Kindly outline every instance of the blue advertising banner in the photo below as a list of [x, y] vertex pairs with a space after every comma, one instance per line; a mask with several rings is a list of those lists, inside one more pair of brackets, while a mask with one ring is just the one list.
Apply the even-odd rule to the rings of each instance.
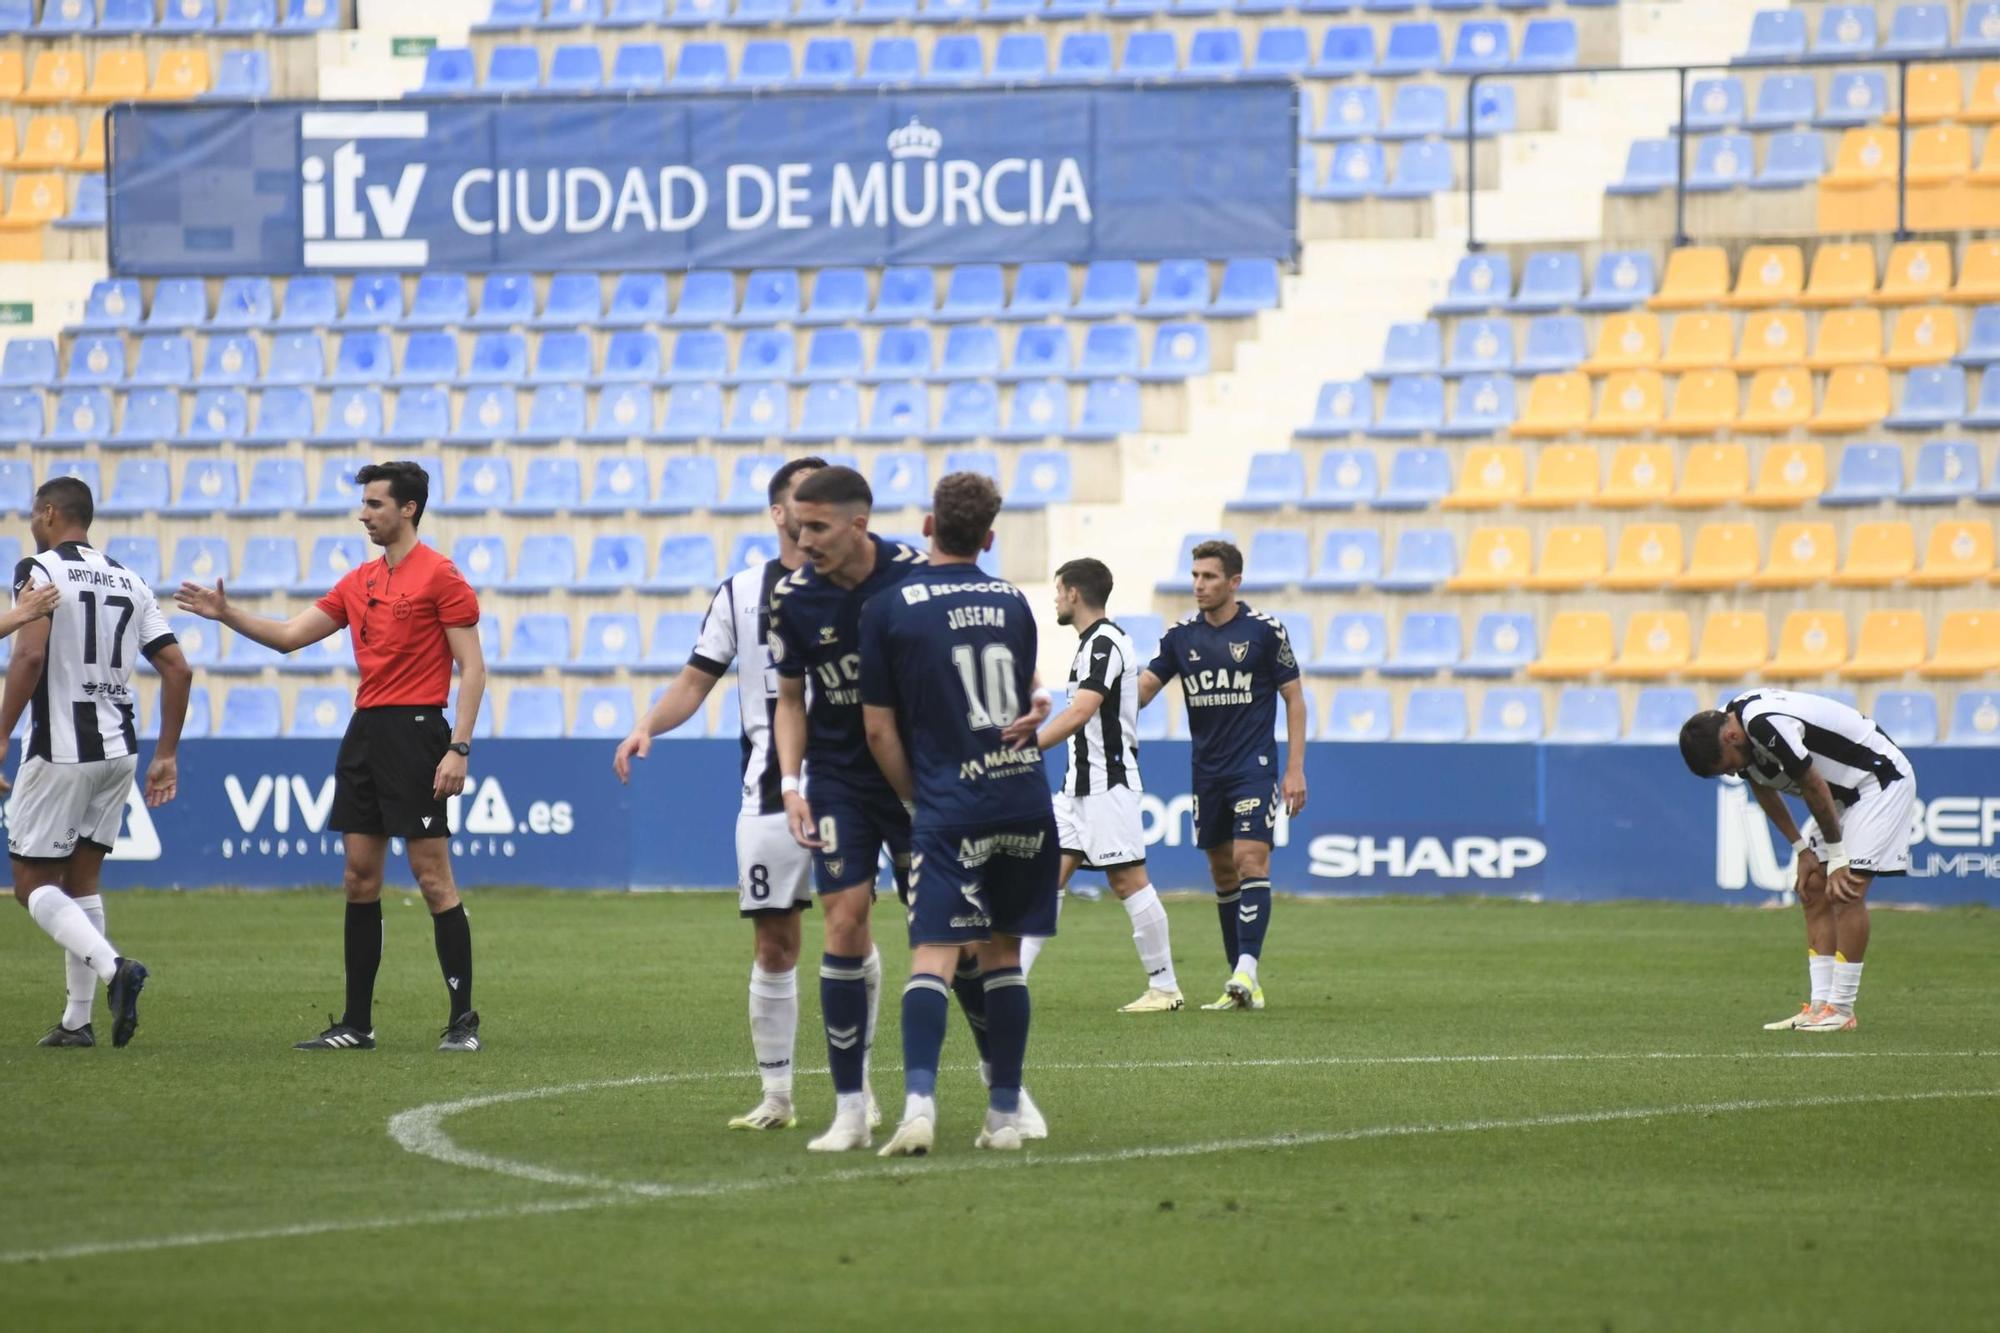
[[[1697, 902], [1760, 901], [1790, 888], [1790, 849], [1777, 841], [1743, 785], [1690, 778], [1672, 746], [1318, 744], [1308, 749], [1309, 807], [1300, 818], [1278, 823], [1272, 878], [1281, 891], [1300, 893], [1463, 893], [1570, 900], [1644, 898]], [[627, 788], [612, 777], [610, 742], [480, 741], [465, 795], [453, 801], [449, 817], [461, 883], [612, 889], [721, 887], [735, 883], [733, 828], [738, 802], [738, 745], [733, 741], [660, 741]], [[339, 883], [341, 839], [326, 829], [335, 742], [191, 741], [183, 749], [180, 799], [150, 813], [132, 796], [125, 830], [104, 875], [112, 887], [299, 886]], [[1891, 903], [2000, 905], [2000, 766], [1990, 749], [1929, 748], [1912, 751], [1919, 787], [1911, 874], [1878, 882], [1873, 897]], [[1206, 858], [1194, 846], [1186, 742], [1147, 744], [1144, 829], [1153, 882], [1166, 889], [1207, 888]], [[392, 879], [407, 884], [406, 867], [392, 862]]]
[[120, 106], [112, 114], [109, 191], [111, 269], [119, 274], [264, 273], [365, 269], [656, 268], [1166, 258], [1293, 257], [1295, 243], [1296, 97], [1288, 83], [994, 92], [883, 92], [597, 100]]

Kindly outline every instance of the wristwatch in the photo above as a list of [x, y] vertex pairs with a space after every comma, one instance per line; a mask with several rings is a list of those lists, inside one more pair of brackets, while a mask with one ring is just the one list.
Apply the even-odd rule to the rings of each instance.
[[469, 756], [471, 745], [467, 742], [453, 742], [448, 745], [448, 750], [463, 757]]

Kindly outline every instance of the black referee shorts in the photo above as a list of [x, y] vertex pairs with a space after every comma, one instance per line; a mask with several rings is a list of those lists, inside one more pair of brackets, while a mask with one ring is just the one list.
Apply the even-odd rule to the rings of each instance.
[[441, 706], [380, 706], [355, 710], [342, 742], [335, 765], [335, 787], [328, 826], [336, 832], [414, 839], [447, 836], [446, 800], [433, 796], [436, 769], [447, 751], [451, 734]]

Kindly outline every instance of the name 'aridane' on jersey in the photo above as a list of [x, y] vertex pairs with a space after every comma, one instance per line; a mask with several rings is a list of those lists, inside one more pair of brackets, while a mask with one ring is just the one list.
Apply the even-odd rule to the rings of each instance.
[[1149, 670], [1163, 683], [1180, 677], [1193, 751], [1193, 778], [1198, 785], [1275, 772], [1276, 763], [1276, 700], [1279, 687], [1301, 676], [1285, 629], [1277, 620], [1238, 601], [1235, 616], [1218, 628], [1196, 611], [1167, 629]]
[[806, 566], [778, 581], [771, 590], [769, 652], [778, 676], [806, 680], [808, 689], [806, 757], [814, 795], [837, 789], [864, 796], [888, 792], [888, 786], [867, 747], [861, 711], [860, 621], [863, 607], [882, 590], [891, 588], [925, 566], [926, 556], [912, 547], [868, 535], [875, 548], [875, 566], [869, 577], [852, 590], [842, 588]]
[[89, 544], [67, 541], [18, 563], [13, 577], [16, 595], [33, 582], [52, 583], [63, 596], [52, 616], [47, 654], [30, 706], [31, 729], [25, 754], [58, 763], [87, 762], [138, 754], [134, 705], [128, 682], [140, 656], [151, 657], [175, 641], [147, 583]]
[[919, 825], [928, 828], [958, 828], [996, 825], [1049, 817], [1053, 806], [1038, 748], [1007, 746], [1001, 731], [1021, 714], [1030, 697], [1038, 644], [1034, 616], [1020, 589], [971, 565], [954, 564], [923, 569], [894, 592], [872, 600], [862, 617], [862, 693], [865, 703], [896, 709], [913, 772]]

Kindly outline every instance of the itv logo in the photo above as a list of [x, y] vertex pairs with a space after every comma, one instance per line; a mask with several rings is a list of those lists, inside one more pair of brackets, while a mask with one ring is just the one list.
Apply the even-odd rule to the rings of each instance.
[[429, 241], [406, 238], [428, 167], [422, 163], [407, 163], [392, 184], [369, 180], [368, 144], [389, 141], [424, 141], [430, 129], [427, 111], [306, 112], [300, 118], [303, 233], [303, 263], [307, 268], [422, 267], [429, 263]]

